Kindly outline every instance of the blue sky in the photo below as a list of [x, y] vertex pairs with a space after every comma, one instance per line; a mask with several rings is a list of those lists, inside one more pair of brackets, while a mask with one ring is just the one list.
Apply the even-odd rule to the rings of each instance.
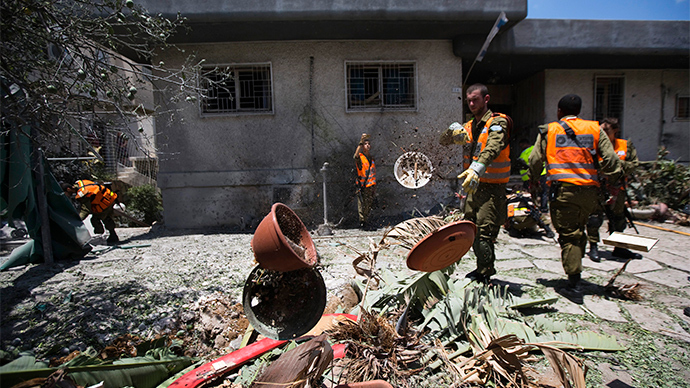
[[690, 0], [527, 0], [528, 8], [527, 18], [544, 19], [595, 19], [618, 20], [690, 20]]

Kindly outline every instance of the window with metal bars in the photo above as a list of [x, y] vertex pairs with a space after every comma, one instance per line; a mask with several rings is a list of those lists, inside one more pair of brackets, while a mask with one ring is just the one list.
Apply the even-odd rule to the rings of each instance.
[[677, 95], [676, 100], [675, 119], [680, 120], [690, 120], [690, 96], [684, 95]]
[[206, 114], [223, 113], [273, 113], [272, 88], [272, 73], [270, 64], [254, 64], [252, 65], [237, 65], [220, 68], [206, 69], [202, 74], [201, 80], [202, 88], [206, 91], [201, 103], [201, 111]]
[[347, 99], [347, 111], [412, 110], [416, 109], [416, 72], [414, 63], [370, 62], [365, 63], [359, 62], [346, 62]]
[[619, 123], [622, 124], [623, 118], [624, 96], [624, 76], [599, 76], [595, 78], [595, 118], [598, 122], [607, 117], [611, 117], [619, 119]]

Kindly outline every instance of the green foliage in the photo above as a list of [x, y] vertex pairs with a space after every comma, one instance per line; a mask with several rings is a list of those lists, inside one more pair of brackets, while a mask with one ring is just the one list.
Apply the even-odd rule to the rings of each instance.
[[152, 185], [145, 185], [141, 186], [133, 187], [127, 191], [128, 203], [126, 203], [128, 211], [134, 216], [141, 219], [150, 224], [161, 219], [161, 214], [163, 209], [162, 204], [162, 199], [156, 187]]
[[641, 168], [637, 175], [638, 181], [630, 184], [631, 187], [644, 196], [643, 204], [664, 203], [673, 209], [680, 209], [690, 202], [690, 168], [686, 166], [667, 159], [668, 151], [662, 147], [659, 151], [655, 162], [640, 163]]
[[[171, 99], [180, 100], [199, 92], [195, 78], [201, 63], [191, 54], [179, 68], [170, 68], [161, 63], [150, 63], [156, 49], [174, 49], [167, 41], [185, 23], [181, 14], [170, 18], [159, 15], [150, 15], [143, 6], [132, 1], [112, 0], [6, 0], [0, 2], [0, 13], [2, 17], [0, 47], [2, 62], [0, 69], [3, 123], [11, 125], [31, 124], [35, 133], [31, 134], [32, 140], [47, 149], [69, 144], [76, 133], [94, 146], [94, 135], [106, 132], [114, 134], [123, 131], [130, 131], [131, 113], [141, 103], [135, 98], [152, 90], [151, 80], [161, 81], [160, 86], [171, 93]], [[62, 151], [71, 155], [79, 152], [68, 145]], [[110, 152], [106, 146], [103, 151]]]
[[[68, 376], [81, 386], [88, 386], [104, 382], [104, 388], [111, 388], [133, 386], [147, 388], [153, 388], [166, 379], [169, 375], [174, 374], [192, 364], [192, 358], [176, 356], [167, 346], [150, 350], [143, 356], [124, 358], [111, 362], [101, 360], [97, 351], [91, 348], [59, 367], [69, 369]], [[45, 363], [37, 362], [34, 356], [27, 353], [18, 359], [0, 368], [0, 379], [9, 386], [37, 377], [47, 377], [59, 368], [48, 368]]]

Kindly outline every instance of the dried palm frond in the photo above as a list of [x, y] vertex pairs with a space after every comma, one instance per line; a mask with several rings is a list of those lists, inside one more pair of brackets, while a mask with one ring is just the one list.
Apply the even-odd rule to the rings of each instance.
[[400, 246], [407, 249], [411, 249], [413, 247], [427, 235], [436, 231], [441, 227], [449, 223], [439, 216], [429, 216], [410, 219], [402, 222], [398, 224], [385, 234], [381, 242], [391, 246]]
[[610, 294], [621, 299], [631, 300], [635, 301], [639, 301], [643, 300], [640, 290], [644, 287], [638, 283], [633, 284], [628, 284], [617, 286], [610, 286], [605, 289]]
[[252, 384], [252, 388], [269, 387], [281, 388], [282, 387], [297, 388], [318, 386], [317, 381], [321, 376], [333, 359], [333, 351], [324, 333], [282, 354], [278, 359], [271, 363], [268, 367]]
[[616, 279], [625, 269], [628, 264], [633, 258], [627, 260], [624, 264], [612, 277], [604, 287], [605, 291], [614, 296], [623, 299], [638, 301], [643, 299], [640, 293], [642, 287], [639, 283], [623, 285], [619, 286], [615, 286], [614, 283]]
[[340, 367], [347, 371], [346, 380], [350, 383], [380, 379], [388, 381], [395, 381], [410, 375], [416, 371], [410, 368], [419, 362], [423, 348], [414, 334], [403, 336], [397, 334], [394, 327], [385, 317], [372, 314], [362, 308], [362, 316], [357, 322], [349, 321], [340, 322], [337, 326], [327, 331], [330, 338], [335, 341], [347, 344], [346, 357], [337, 361]]
[[543, 352], [558, 377], [565, 388], [586, 388], [585, 377], [587, 369], [582, 360], [573, 356], [566, 352], [560, 349], [546, 345], [537, 343], [526, 345], [536, 346]]

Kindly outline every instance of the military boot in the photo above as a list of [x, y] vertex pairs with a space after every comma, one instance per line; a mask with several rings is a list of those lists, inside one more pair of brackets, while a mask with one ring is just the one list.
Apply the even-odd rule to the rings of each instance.
[[596, 243], [590, 243], [590, 250], [588, 254], [591, 260], [595, 262], [600, 262], [601, 260], [598, 251], [598, 244]]

